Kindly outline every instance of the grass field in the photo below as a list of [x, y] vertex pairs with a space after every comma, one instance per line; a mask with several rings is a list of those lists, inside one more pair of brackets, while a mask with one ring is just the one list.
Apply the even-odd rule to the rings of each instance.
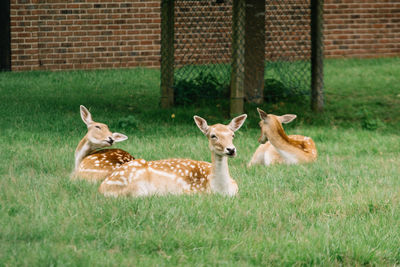
[[266, 111], [277, 114], [296, 113], [299, 119], [286, 127], [288, 134], [300, 134], [312, 136], [319, 150], [319, 159], [314, 164], [245, 168], [256, 148], [259, 134], [256, 106], [246, 105], [249, 118], [234, 140], [239, 155], [229, 161], [231, 174], [239, 184], [239, 195], [233, 198], [211, 195], [107, 199], [97, 192], [98, 185], [68, 180], [72, 170], [74, 149], [85, 133], [86, 128], [79, 115], [80, 103], [89, 108], [95, 120], [109, 124], [111, 130], [127, 134], [130, 139], [116, 146], [128, 151], [137, 158], [152, 159], [179, 157], [210, 161], [206, 139], [193, 123], [194, 113], [207, 119], [210, 124], [229, 121], [227, 103], [223, 101], [201, 106], [196, 105], [165, 110], [159, 110], [159, 71], [143, 69], [99, 71], [0, 73], [0, 130], [0, 266], [126, 266], [225, 265], [230, 266], [277, 265], [400, 265], [400, 58], [365, 60], [327, 60], [325, 71], [326, 112], [321, 115], [313, 114], [306, 105], [288, 103], [266, 104], [261, 107]]

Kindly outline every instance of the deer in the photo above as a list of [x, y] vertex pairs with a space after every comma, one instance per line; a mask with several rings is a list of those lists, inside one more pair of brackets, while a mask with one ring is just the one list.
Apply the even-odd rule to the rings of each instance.
[[297, 116], [293, 114], [288, 114], [280, 116], [269, 114], [258, 108], [256, 108], [262, 121], [258, 122], [261, 129], [261, 135], [259, 139], [259, 146], [253, 155], [251, 160], [248, 165], [249, 167], [258, 164], [269, 166], [275, 164], [295, 164], [315, 161], [317, 158], [317, 151], [315, 143], [310, 137], [299, 135], [286, 135], [282, 125], [282, 123], [287, 124], [294, 120]]
[[203, 161], [175, 158], [152, 161], [146, 161], [142, 159], [133, 160], [125, 164], [118, 170], [114, 172], [102, 182], [98, 191], [106, 196], [130, 196], [137, 197], [155, 195], [163, 195], [172, 194], [176, 195], [202, 193], [217, 193], [229, 196], [234, 196], [238, 191], [238, 186], [236, 182], [230, 175], [228, 165], [228, 158], [232, 158], [236, 156], [236, 149], [233, 143], [234, 134], [243, 124], [248, 115], [244, 114], [234, 118], [228, 125], [220, 124], [208, 126], [206, 120], [198, 116], [194, 116], [194, 121], [202, 133], [208, 138], [211, 155], [211, 163]]
[[125, 151], [120, 149], [103, 149], [103, 148], [112, 146], [114, 143], [123, 141], [129, 139], [126, 135], [116, 132], [112, 133], [106, 124], [93, 121], [92, 116], [88, 109], [82, 105], [80, 107], [80, 114], [83, 121], [86, 125], [88, 129], [87, 133], [79, 143], [75, 151], [75, 165], [74, 170], [71, 175], [71, 179], [83, 179], [94, 182], [103, 180], [115, 170], [125, 163], [135, 159], [135, 158]]

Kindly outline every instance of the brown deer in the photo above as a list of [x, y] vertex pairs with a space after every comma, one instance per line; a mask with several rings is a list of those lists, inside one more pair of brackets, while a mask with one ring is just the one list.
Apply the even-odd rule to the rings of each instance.
[[218, 124], [208, 126], [206, 120], [197, 116], [193, 117], [199, 129], [205, 134], [209, 141], [212, 163], [187, 159], [168, 159], [155, 161], [135, 160], [125, 164], [118, 170], [114, 172], [101, 183], [99, 191], [106, 196], [119, 196], [123, 195], [136, 196], [175, 194], [210, 193], [219, 193], [225, 195], [233, 196], [237, 193], [238, 189], [237, 183], [230, 177], [228, 166], [228, 157], [232, 157], [236, 156], [236, 149], [232, 142], [234, 137], [234, 132], [238, 130], [244, 122], [247, 116], [244, 114], [233, 119], [228, 125]]
[[120, 149], [101, 149], [103, 148], [111, 146], [116, 142], [120, 142], [126, 140], [128, 137], [120, 133], [111, 133], [107, 125], [102, 123], [94, 122], [90, 112], [81, 104], [80, 109], [81, 118], [87, 126], [88, 132], [79, 143], [75, 152], [75, 168], [70, 178], [75, 178], [84, 179], [92, 181], [102, 181], [115, 170], [125, 163], [135, 158], [127, 152]]
[[278, 163], [295, 164], [315, 161], [317, 157], [317, 150], [314, 141], [309, 137], [298, 135], [286, 135], [281, 123], [289, 123], [294, 120], [297, 116], [292, 114], [288, 114], [280, 116], [265, 113], [263, 110], [256, 108], [260, 116], [261, 120], [259, 124], [261, 129], [261, 135], [259, 139], [260, 146], [257, 149], [248, 165], [249, 166], [257, 164], [266, 165], [270, 165]]

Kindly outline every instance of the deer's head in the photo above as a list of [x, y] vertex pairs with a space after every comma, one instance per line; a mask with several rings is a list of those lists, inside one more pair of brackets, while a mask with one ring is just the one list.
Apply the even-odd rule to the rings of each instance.
[[207, 137], [209, 141], [209, 147], [211, 151], [220, 156], [225, 156], [232, 157], [236, 156], [236, 149], [234, 145], [233, 146], [234, 132], [237, 131], [242, 125], [247, 117], [246, 113], [233, 119], [228, 125], [218, 124], [208, 126], [206, 120], [198, 116], [194, 116], [195, 123], [198, 127]]
[[282, 128], [282, 123], [286, 123], [285, 124], [289, 123], [294, 120], [297, 116], [293, 114], [287, 114], [280, 116], [269, 114], [258, 108], [257, 109], [257, 110], [260, 116], [261, 122], [260, 120], [259, 125], [261, 129], [261, 135], [258, 141], [262, 144], [266, 143], [271, 136], [276, 133], [280, 134], [284, 133], [283, 126]]
[[112, 133], [106, 124], [100, 123], [93, 121], [91, 114], [85, 106], [81, 105], [80, 110], [81, 117], [83, 121], [87, 126], [88, 132], [86, 136], [88, 140], [92, 146], [98, 148], [111, 146], [115, 142], [120, 142], [126, 140], [128, 137], [120, 133]]

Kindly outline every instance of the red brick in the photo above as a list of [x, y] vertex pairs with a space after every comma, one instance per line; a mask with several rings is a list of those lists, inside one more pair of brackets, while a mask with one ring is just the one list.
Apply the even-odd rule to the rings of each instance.
[[[78, 3], [58, 0], [29, 1], [25, 3], [14, 0], [11, 4], [12, 70], [20, 70], [47, 69], [51, 70], [89, 68], [135, 67], [137, 66], [160, 67], [160, 39], [161, 31], [160, 0], [82, 0]], [[353, 57], [400, 56], [400, 3], [384, 0], [378, 2], [371, 0], [325, 0], [325, 57]], [[217, 5], [207, 7], [201, 2], [196, 2], [208, 17], [200, 16], [196, 21], [190, 16], [197, 16], [200, 12], [193, 9], [179, 11], [181, 6], [188, 7], [184, 1], [176, 1], [177, 16], [175, 25], [176, 37], [176, 66], [182, 66], [188, 63], [205, 64], [216, 59], [220, 62], [230, 62], [230, 36], [231, 22], [225, 20], [231, 15], [229, 8], [222, 8]], [[301, 4], [305, 10], [308, 4], [301, 1], [292, 1], [292, 3], [284, 5], [285, 9], [275, 10], [267, 6], [268, 14], [280, 14], [284, 20], [278, 21], [268, 20], [265, 28], [268, 32], [266, 46], [266, 58], [274, 60], [278, 55], [295, 59], [308, 59], [310, 55], [309, 19], [306, 13], [296, 12]], [[192, 22], [195, 32], [188, 33], [186, 26]], [[302, 50], [300, 54], [294, 53], [293, 49]], [[189, 53], [193, 59], [188, 61]], [[218, 28], [209, 23], [214, 23]]]

